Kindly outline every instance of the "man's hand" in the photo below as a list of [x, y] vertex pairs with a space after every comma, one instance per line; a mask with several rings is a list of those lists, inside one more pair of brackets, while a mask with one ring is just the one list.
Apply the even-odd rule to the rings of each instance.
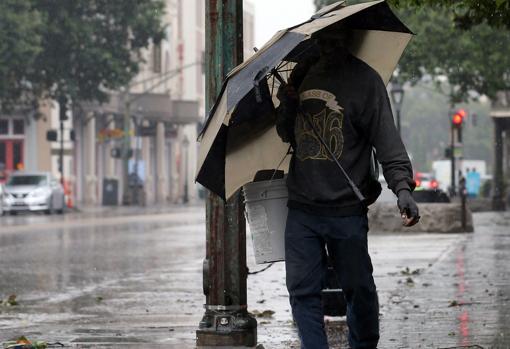
[[419, 214], [419, 210], [417, 205], [412, 196], [410, 191], [405, 189], [398, 192], [398, 199], [397, 204], [399, 208], [403, 222], [403, 226], [409, 227], [414, 225], [419, 222], [420, 217]]

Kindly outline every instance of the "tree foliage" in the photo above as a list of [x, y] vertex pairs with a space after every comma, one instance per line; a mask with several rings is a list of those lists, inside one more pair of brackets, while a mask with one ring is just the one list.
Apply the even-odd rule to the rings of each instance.
[[42, 50], [41, 39], [39, 32], [41, 25], [41, 18], [38, 12], [31, 8], [31, 0], [4, 0], [0, 2], [0, 100], [1, 104], [0, 109], [11, 109], [16, 102], [19, 102], [24, 92], [29, 90], [30, 86], [27, 80], [27, 76], [32, 68], [36, 55]]
[[462, 29], [467, 29], [480, 24], [485, 23], [494, 28], [503, 28], [510, 29], [510, 1], [508, 0], [420, 0], [392, 0], [391, 3], [398, 7], [441, 7], [450, 11], [457, 26]]
[[495, 29], [486, 24], [481, 24], [466, 30], [461, 30], [453, 26], [450, 14], [443, 9], [434, 9], [422, 8], [403, 12], [402, 16], [404, 20], [416, 34], [401, 60], [399, 68], [403, 79], [414, 83], [426, 76], [431, 76], [439, 82], [446, 76], [451, 87], [445, 94], [449, 96], [452, 104], [461, 102], [466, 100], [471, 96], [470, 92], [475, 91], [493, 98], [498, 90], [510, 89], [510, 56], [507, 52], [510, 45], [510, 32], [505, 29]]
[[35, 62], [36, 72], [33, 77], [52, 98], [66, 97], [75, 100], [96, 100], [103, 101], [107, 98], [106, 90], [115, 89], [126, 84], [138, 71], [138, 66], [141, 60], [139, 50], [148, 45], [150, 40], [159, 41], [163, 36], [163, 30], [160, 20], [165, 4], [160, 0], [125, 0], [121, 1], [101, 0], [79, 0], [55, 2], [54, 0], [33, 0], [34, 7], [45, 18], [42, 36], [44, 49], [37, 57]]
[[[104, 101], [107, 97], [107, 91], [127, 84], [138, 71], [139, 64], [142, 60], [140, 50], [152, 42], [158, 42], [164, 37], [164, 29], [160, 20], [164, 10], [164, 0], [81, 0], [65, 1], [43, 0], [8, 0], [0, 2], [0, 10], [0, 62], [5, 63], [0, 71], [17, 72], [24, 71], [22, 75], [10, 73], [12, 81], [29, 86], [34, 98], [48, 97], [56, 99]], [[4, 100], [6, 95], [11, 101], [20, 95], [18, 89], [0, 85], [0, 99]], [[3, 43], [2, 37], [9, 41], [21, 40], [14, 45], [17, 50], [11, 53], [12, 49]], [[5, 15], [15, 26], [3, 25]], [[2, 11], [2, 7], [7, 8], [7, 12]]]
[[[425, 7], [441, 7], [449, 10], [452, 14], [454, 20], [458, 27], [463, 29], [467, 29], [482, 23], [486, 23], [492, 27], [498, 28], [503, 26], [510, 30], [510, 0], [417, 0], [388, 0], [390, 4], [398, 8], [408, 8], [412, 7], [416, 8]], [[338, 0], [314, 0], [317, 9], [337, 1]], [[353, 4], [363, 2], [362, 0], [346, 0], [346, 4]]]
[[[509, 2], [499, 1], [500, 16], [493, 16], [491, 20], [483, 21], [482, 16], [492, 8], [488, 1], [480, 1], [477, 8], [472, 0], [457, 1], [415, 0], [394, 0], [389, 2], [397, 6], [397, 13], [416, 35], [406, 50], [399, 64], [399, 77], [414, 84], [425, 76], [440, 79], [446, 76], [452, 88], [448, 91], [444, 91], [450, 98], [451, 105], [469, 99], [472, 91], [486, 95], [492, 98], [498, 90], [510, 89], [510, 57], [507, 53], [510, 46], [510, 30], [494, 19], [504, 17], [509, 11], [505, 11]], [[472, 17], [471, 24], [460, 27], [455, 23], [460, 23], [460, 15]], [[321, 6], [334, 2], [330, 0], [316, 0], [316, 5]], [[448, 7], [444, 5], [455, 1], [455, 6]], [[349, 3], [356, 3], [362, 1], [349, 1]], [[462, 23], [468, 23], [466, 18]], [[490, 4], [497, 1], [490, 0]]]

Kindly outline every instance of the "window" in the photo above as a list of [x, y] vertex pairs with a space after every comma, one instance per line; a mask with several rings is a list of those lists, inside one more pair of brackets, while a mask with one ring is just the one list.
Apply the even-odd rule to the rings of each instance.
[[156, 73], [161, 73], [162, 64], [162, 60], [161, 43], [157, 44], [154, 44], [153, 47], [153, 72]]
[[47, 183], [47, 177], [42, 175], [14, 175], [16, 176], [11, 176], [7, 184], [13, 186], [18, 185], [46, 185]]
[[23, 170], [24, 165], [22, 160], [23, 156], [22, 151], [22, 143], [20, 142], [15, 142], [17, 143], [13, 143], [13, 163], [15, 167], [15, 169], [19, 170]]
[[23, 135], [24, 133], [24, 120], [22, 119], [14, 119], [13, 122], [13, 134], [18, 135]]
[[5, 119], [0, 119], [0, 135], [7, 135], [9, 132], [9, 120]]

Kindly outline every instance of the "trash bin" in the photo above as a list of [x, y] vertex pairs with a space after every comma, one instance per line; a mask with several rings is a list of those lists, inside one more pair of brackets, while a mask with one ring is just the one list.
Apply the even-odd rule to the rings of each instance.
[[102, 204], [105, 206], [114, 206], [118, 205], [118, 180], [114, 178], [104, 178], [103, 181], [103, 195]]

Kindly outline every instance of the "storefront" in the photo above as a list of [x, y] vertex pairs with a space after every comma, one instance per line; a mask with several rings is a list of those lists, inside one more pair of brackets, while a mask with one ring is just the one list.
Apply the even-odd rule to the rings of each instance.
[[[199, 115], [198, 102], [174, 100], [167, 94], [148, 93], [148, 94], [129, 94], [130, 128], [129, 135], [131, 147], [128, 165], [130, 178], [140, 184], [141, 194], [137, 190], [136, 195], [142, 195], [144, 204], [181, 202], [190, 197], [196, 197], [193, 178], [196, 155], [196, 148], [188, 146], [184, 139], [196, 139], [196, 125], [202, 119]], [[73, 113], [77, 132], [75, 151], [76, 165], [76, 185], [77, 201], [88, 204], [120, 204], [125, 200], [124, 185], [123, 160], [121, 155], [124, 141], [125, 96], [112, 95], [109, 103], [101, 105], [83, 104]], [[112, 192], [106, 191], [112, 186], [116, 189]]]

